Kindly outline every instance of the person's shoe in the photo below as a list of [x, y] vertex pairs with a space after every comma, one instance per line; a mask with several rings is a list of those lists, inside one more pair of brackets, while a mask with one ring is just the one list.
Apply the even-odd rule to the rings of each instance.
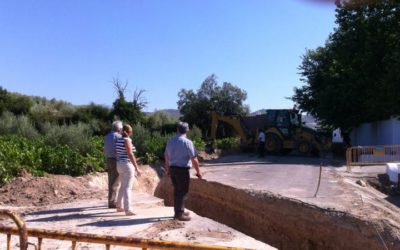
[[117, 207], [116, 210], [118, 212], [124, 212], [125, 211], [124, 208]]
[[181, 221], [190, 221], [191, 219], [191, 217], [189, 216], [187, 216], [182, 213], [181, 215], [174, 217], [174, 219]]
[[128, 216], [136, 215], [133, 211], [129, 210], [124, 213]]
[[115, 204], [110, 204], [109, 203], [108, 208], [117, 208]]
[[182, 214], [185, 216], [189, 216], [190, 214], [190, 212], [186, 211], [185, 210]]

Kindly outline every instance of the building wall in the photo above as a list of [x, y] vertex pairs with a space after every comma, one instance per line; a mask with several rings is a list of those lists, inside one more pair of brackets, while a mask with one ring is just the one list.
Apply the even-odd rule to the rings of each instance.
[[352, 146], [362, 146], [385, 145], [400, 145], [400, 122], [399, 118], [393, 118], [391, 119], [369, 123], [365, 123], [354, 129], [353, 130], [350, 135], [351, 143]]

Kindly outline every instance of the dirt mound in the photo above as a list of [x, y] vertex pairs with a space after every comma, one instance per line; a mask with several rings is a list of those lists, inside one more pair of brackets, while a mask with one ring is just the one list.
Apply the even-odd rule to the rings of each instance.
[[88, 180], [90, 176], [80, 177], [75, 177], [59, 175], [49, 175], [45, 177], [33, 177], [31, 176], [19, 177], [10, 183], [4, 186], [0, 190], [0, 195], [1, 205], [24, 206], [40, 206], [59, 203], [69, 202], [77, 199], [81, 199], [103, 197], [106, 195], [105, 189], [103, 188], [98, 189], [93, 187]]
[[[54, 204], [70, 202], [75, 200], [107, 198], [107, 173], [93, 173], [79, 177], [74, 177], [63, 175], [47, 175], [44, 177], [33, 177], [26, 173], [11, 182], [1, 187], [0, 188], [0, 205], [7, 206], [16, 206], [20, 207], [35, 206], [42, 206]], [[148, 166], [141, 166], [142, 175], [134, 183], [134, 189], [140, 191], [152, 194], [159, 181], [156, 171], [152, 168]]]
[[198, 158], [200, 162], [212, 160], [218, 159], [221, 155], [222, 154], [221, 150], [217, 149], [215, 149], [213, 153], [207, 153], [204, 151], [198, 151]]

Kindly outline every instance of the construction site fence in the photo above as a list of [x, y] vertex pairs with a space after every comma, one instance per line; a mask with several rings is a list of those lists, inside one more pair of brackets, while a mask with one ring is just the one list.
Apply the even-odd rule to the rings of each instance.
[[[76, 250], [79, 242], [85, 243], [102, 244], [104, 245], [106, 250], [110, 250], [112, 246], [119, 246], [132, 247], [144, 249], [171, 249], [206, 250], [226, 250], [231, 249], [240, 250], [245, 248], [235, 248], [219, 246], [171, 241], [157, 240], [151, 240], [132, 237], [125, 237], [93, 234], [69, 232], [54, 230], [27, 228], [24, 221], [15, 213], [8, 210], [0, 210], [0, 217], [10, 217], [17, 225], [17, 227], [0, 225], [0, 233], [5, 234], [7, 239], [7, 250], [11, 250], [11, 245], [12, 235], [19, 235], [19, 241], [20, 250], [27, 250], [28, 246], [28, 237], [33, 237], [37, 238], [37, 244], [35, 244], [35, 249], [39, 250], [46, 249], [42, 247], [45, 244], [44, 239], [49, 239], [65, 241], [71, 241], [71, 250]], [[33, 244], [30, 241], [29, 244]]]
[[352, 166], [380, 165], [382, 165], [391, 162], [400, 162], [400, 145], [387, 145], [385, 146], [363, 146], [351, 147], [346, 150], [346, 156], [347, 170], [350, 171]]

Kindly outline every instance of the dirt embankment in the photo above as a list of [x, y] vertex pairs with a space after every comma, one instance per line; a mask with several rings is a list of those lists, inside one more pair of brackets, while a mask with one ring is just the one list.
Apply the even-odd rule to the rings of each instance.
[[[28, 174], [24, 173], [24, 175], [1, 187], [0, 188], [0, 206], [27, 207], [39, 207], [53, 204], [64, 203], [86, 199], [106, 199], [108, 186], [107, 181], [107, 173], [94, 173], [78, 177], [74, 177], [63, 175], [47, 175], [43, 177], [34, 177]], [[146, 165], [140, 167], [143, 176], [138, 177], [134, 183], [134, 189], [138, 191], [152, 194], [159, 181], [159, 177], [154, 169]]]
[[[246, 234], [280, 249], [385, 249], [384, 244], [390, 249], [400, 249], [400, 229], [383, 219], [379, 221], [369, 221], [351, 214], [331, 209], [325, 209], [294, 199], [287, 198], [267, 192], [256, 192], [244, 190], [240, 190], [218, 183], [192, 179], [187, 207], [200, 215], [205, 216], [234, 228]], [[172, 205], [172, 186], [168, 178], [163, 178], [156, 190], [155, 196], [165, 199], [166, 205]]]

